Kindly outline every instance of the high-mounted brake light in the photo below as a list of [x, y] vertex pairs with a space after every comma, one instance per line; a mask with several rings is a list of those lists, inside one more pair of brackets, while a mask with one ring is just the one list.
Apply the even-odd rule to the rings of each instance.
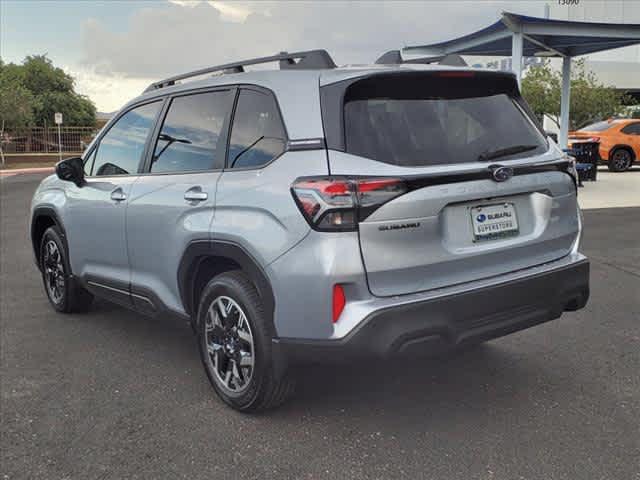
[[439, 72], [435, 73], [435, 76], [439, 77], [450, 78], [464, 78], [475, 77], [475, 72], [465, 71], [442, 71], [444, 72]]
[[407, 192], [408, 188], [403, 180], [395, 178], [375, 178], [355, 179], [336, 177], [299, 178], [292, 186], [292, 192], [303, 214], [312, 227], [318, 230], [329, 231], [348, 231], [355, 230], [358, 222], [363, 220], [379, 207], [394, 198]]

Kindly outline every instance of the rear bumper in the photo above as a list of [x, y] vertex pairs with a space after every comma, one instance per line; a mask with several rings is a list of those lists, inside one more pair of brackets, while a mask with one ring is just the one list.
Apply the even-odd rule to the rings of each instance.
[[599, 161], [602, 163], [608, 163], [609, 156], [610, 150], [608, 147], [603, 147], [601, 144], [598, 150], [599, 154]]
[[397, 353], [428, 353], [450, 349], [469, 343], [473, 343], [503, 336], [560, 317], [563, 312], [581, 309], [586, 305], [589, 295], [589, 261], [584, 259], [559, 268], [502, 283], [434, 299], [384, 308], [371, 313], [352, 331], [344, 338], [327, 340], [279, 339], [274, 340], [274, 347], [289, 363], [299, 361], [318, 361], [323, 362], [366, 356], [382, 357]]

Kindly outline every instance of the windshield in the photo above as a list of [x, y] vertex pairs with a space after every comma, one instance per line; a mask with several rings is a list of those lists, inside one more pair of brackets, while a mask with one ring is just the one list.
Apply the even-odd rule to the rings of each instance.
[[[547, 141], [510, 94], [482, 88], [474, 78], [452, 78], [445, 81], [423, 82], [418, 92], [413, 84], [403, 88], [402, 82], [395, 80], [393, 86], [385, 85], [347, 93], [344, 106], [345, 150], [350, 153], [401, 166], [424, 166], [442, 164], [472, 162], [494, 158], [508, 159], [529, 156], [544, 152], [547, 147]], [[457, 88], [451, 88], [451, 83], [463, 83]], [[383, 78], [377, 82], [387, 83]]]
[[604, 131], [608, 129], [613, 126], [612, 122], [605, 121], [601, 121], [586, 126], [577, 131], [594, 132], [599, 132]]

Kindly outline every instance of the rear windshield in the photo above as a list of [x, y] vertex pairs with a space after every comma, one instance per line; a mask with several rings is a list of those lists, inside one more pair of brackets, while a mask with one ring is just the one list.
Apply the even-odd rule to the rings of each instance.
[[580, 129], [579, 131], [591, 132], [599, 132], [604, 131], [608, 129], [613, 126], [613, 123], [606, 121], [601, 121], [586, 126]]
[[511, 84], [488, 83], [486, 79], [451, 77], [436, 78], [432, 77], [418, 81], [399, 78], [372, 78], [352, 85], [345, 94], [344, 113], [344, 128], [345, 150], [349, 153], [400, 166], [424, 166], [494, 159], [512, 159], [544, 152], [547, 147], [546, 139], [514, 98]]

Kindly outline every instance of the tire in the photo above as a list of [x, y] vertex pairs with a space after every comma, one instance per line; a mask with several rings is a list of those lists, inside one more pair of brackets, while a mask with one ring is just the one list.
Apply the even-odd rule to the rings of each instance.
[[277, 375], [272, 349], [273, 327], [264, 312], [263, 305], [255, 287], [242, 271], [229, 271], [214, 277], [204, 289], [200, 299], [197, 317], [198, 341], [202, 363], [209, 379], [218, 396], [228, 405], [241, 412], [256, 412], [276, 407], [284, 402], [294, 391], [295, 383], [292, 377], [286, 372]]
[[61, 232], [57, 226], [51, 226], [45, 232], [40, 243], [40, 256], [39, 260], [44, 288], [50, 303], [55, 310], [62, 313], [84, 312], [88, 310], [93, 300], [93, 295], [75, 282], [72, 276], [67, 252], [63, 241]]
[[608, 169], [613, 172], [622, 172], [627, 170], [631, 167], [632, 161], [632, 156], [629, 150], [622, 148], [616, 148], [610, 155], [608, 163]]

